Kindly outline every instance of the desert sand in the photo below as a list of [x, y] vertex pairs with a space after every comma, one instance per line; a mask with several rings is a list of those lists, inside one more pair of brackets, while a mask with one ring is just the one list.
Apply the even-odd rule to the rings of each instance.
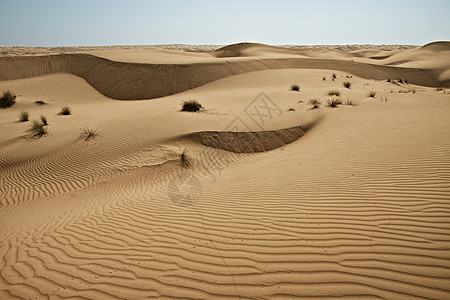
[[[326, 47], [272, 46], [250, 43], [222, 46], [193, 46], [183, 45], [52, 48], [0, 48], [0, 93], [9, 89], [17, 95], [16, 103], [0, 112], [0, 299], [143, 299], [158, 298], [201, 299], [329, 299], [335, 297], [350, 299], [450, 299], [450, 68], [450, 42], [437, 42], [421, 46], [334, 46]], [[29, 130], [31, 121], [43, 115], [48, 118], [47, 134], [35, 138]], [[182, 101], [195, 99], [204, 107], [198, 112], [180, 112]], [[333, 89], [344, 103], [334, 108], [326, 106]], [[22, 110], [30, 114], [29, 122], [18, 121]], [[70, 107], [72, 115], [58, 115], [63, 106]], [[182, 167], [180, 155], [184, 152], [190, 165]], [[92, 129], [97, 134], [87, 140], [84, 129]], [[309, 100], [318, 99], [320, 106], [313, 110]], [[299, 91], [291, 91], [292, 84], [299, 84]]]

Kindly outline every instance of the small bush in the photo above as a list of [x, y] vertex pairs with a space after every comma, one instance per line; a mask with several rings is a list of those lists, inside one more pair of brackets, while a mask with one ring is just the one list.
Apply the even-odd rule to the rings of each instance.
[[354, 100], [348, 99], [344, 102], [345, 105], [356, 106], [359, 104]]
[[321, 103], [321, 101], [317, 98], [312, 98], [314, 99], [310, 99], [309, 104], [312, 105], [311, 109], [318, 109], [320, 107]]
[[336, 74], [334, 73], [333, 72], [332, 77], [333, 80], [337, 78]]
[[19, 116], [19, 118], [21, 122], [25, 122], [29, 121], [29, 116], [28, 112], [24, 111], [22, 111]]
[[189, 100], [183, 102], [181, 111], [195, 112], [199, 111], [202, 107], [202, 106], [198, 101], [194, 100]]
[[185, 148], [182, 153], [180, 155], [180, 163], [183, 168], [187, 168], [191, 166], [191, 160], [188, 156], [187, 154], [187, 150]]
[[71, 115], [71, 110], [70, 108], [66, 106], [67, 107], [63, 107], [59, 114], [64, 115]]
[[336, 90], [331, 90], [333, 91], [329, 91], [328, 94], [330, 96], [335, 96], [339, 97], [340, 95], [340, 91]]
[[332, 98], [330, 98], [327, 102], [327, 106], [330, 107], [334, 108], [337, 107], [337, 106], [342, 104], [342, 100], [340, 98], [334, 97]]
[[4, 91], [2, 96], [0, 99], [0, 108], [7, 108], [11, 106], [15, 103], [16, 95], [8, 90], [6, 91]]
[[47, 104], [47, 103], [41, 100], [38, 100], [33, 103], [40, 105], [44, 105]]
[[81, 135], [84, 139], [85, 141], [92, 140], [96, 137], [98, 136], [98, 129], [97, 129], [86, 128], [82, 130]]
[[43, 115], [40, 116], [41, 121], [44, 126], [47, 126], [48, 124], [47, 118]]
[[289, 108], [288, 111], [295, 111], [295, 109], [293, 108]]
[[323, 81], [326, 81], [326, 77], [324, 75], [322, 78]]
[[300, 91], [300, 86], [298, 84], [295, 84], [291, 85], [291, 91]]
[[47, 131], [43, 124], [36, 120], [33, 120], [30, 130], [33, 134], [33, 136], [37, 137], [41, 137], [46, 134], [47, 134]]
[[388, 83], [391, 83], [391, 79], [389, 77], [387, 80]]
[[349, 89], [350, 89], [351, 85], [351, 83], [347, 81], [348, 82], [344, 82], [343, 85], [345, 87]]
[[367, 96], [373, 98], [375, 98], [376, 94], [376, 92], [374, 91], [370, 91]]
[[413, 93], [413, 94], [417, 92], [416, 88], [412, 87], [408, 87], [407, 89], [403, 90], [399, 90], [399, 93]]

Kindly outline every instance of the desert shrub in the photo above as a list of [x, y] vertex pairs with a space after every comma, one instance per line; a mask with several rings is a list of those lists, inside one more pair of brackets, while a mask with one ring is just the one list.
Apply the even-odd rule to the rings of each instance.
[[350, 99], [347, 99], [344, 103], [345, 105], [356, 106], [359, 104], [354, 100]]
[[337, 78], [336, 74], [334, 73], [333, 72], [332, 77], [333, 80]]
[[412, 87], [408, 87], [408, 88], [404, 90], [401, 90], [398, 92], [403, 93], [413, 93], [413, 94], [417, 92], [416, 88]]
[[375, 91], [371, 91], [368, 93], [368, 97], [375, 98], [376, 94], [376, 92]]
[[291, 85], [291, 91], [300, 91], [300, 86], [298, 84], [295, 84]]
[[181, 111], [195, 112], [199, 111], [202, 107], [202, 106], [198, 101], [194, 100], [189, 100], [183, 102]]
[[29, 115], [27, 111], [22, 111], [19, 116], [19, 118], [21, 122], [25, 122], [29, 121]]
[[342, 104], [342, 100], [341, 99], [336, 97], [334, 97], [330, 98], [327, 102], [327, 106], [330, 107], [334, 108], [337, 107], [337, 106]]
[[322, 78], [323, 81], [326, 81], [326, 77], [324, 75]]
[[340, 96], [340, 91], [336, 90], [332, 90], [328, 92], [328, 95], [331, 96]]
[[390, 77], [389, 79], [388, 77], [387, 82], [390, 83], [391, 81]]
[[85, 141], [92, 140], [96, 137], [98, 136], [98, 129], [86, 128], [84, 129], [82, 129], [81, 136], [83, 137]]
[[31, 125], [30, 130], [33, 134], [33, 136], [37, 137], [41, 137], [46, 134], [47, 134], [47, 131], [43, 124], [36, 120], [33, 120], [32, 124]]
[[189, 156], [187, 155], [187, 151], [185, 148], [182, 153], [180, 155], [180, 163], [182, 167], [187, 168], [191, 166], [191, 160]]
[[70, 108], [66, 106], [67, 107], [63, 107], [60, 112], [59, 114], [64, 115], [71, 115], [71, 110]]
[[349, 89], [351, 87], [351, 83], [347, 81], [348, 82], [345, 82], [344, 81], [343, 86]]
[[289, 108], [288, 111], [295, 111], [295, 109], [293, 108]]
[[321, 101], [317, 98], [312, 98], [311, 100], [310, 98], [309, 104], [312, 105], [311, 109], [318, 109], [320, 107], [321, 103]]
[[8, 90], [3, 92], [2, 97], [0, 97], [0, 108], [7, 108], [11, 106], [15, 103], [16, 95], [10, 91]]
[[41, 100], [38, 100], [33, 103], [40, 105], [44, 105], [47, 104], [47, 103]]
[[40, 116], [41, 122], [44, 126], [45, 126], [49, 125], [48, 124], [47, 118], [43, 115]]

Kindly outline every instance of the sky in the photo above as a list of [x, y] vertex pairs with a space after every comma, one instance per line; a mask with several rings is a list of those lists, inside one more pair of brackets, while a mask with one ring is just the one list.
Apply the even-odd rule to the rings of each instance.
[[45, 47], [66, 46], [146, 45], [165, 44], [187, 44], [222, 45], [240, 42], [257, 42], [274, 45], [324, 45], [347, 44], [399, 44], [420, 45], [439, 40], [450, 40], [450, 0], [382, 0], [378, 1], [360, 0], [310, 0], [306, 1], [282, 0], [276, 1], [258, 0], [224, 0], [220, 1], [210, 0], [74, 0], [0, 0], [0, 46], [41, 46]]

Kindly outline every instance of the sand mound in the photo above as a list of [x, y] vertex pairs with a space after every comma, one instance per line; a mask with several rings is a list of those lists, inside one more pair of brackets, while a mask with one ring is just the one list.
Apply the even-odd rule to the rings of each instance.
[[428, 43], [420, 48], [423, 49], [435, 51], [450, 51], [450, 42], [446, 41], [439, 41], [437, 42]]
[[249, 49], [249, 48], [260, 47], [265, 47], [270, 48], [270, 46], [258, 43], [254, 43], [245, 42], [241, 43], [238, 43], [225, 46], [213, 51], [213, 55], [220, 58], [223, 57], [238, 57], [243, 56], [243, 51]]

